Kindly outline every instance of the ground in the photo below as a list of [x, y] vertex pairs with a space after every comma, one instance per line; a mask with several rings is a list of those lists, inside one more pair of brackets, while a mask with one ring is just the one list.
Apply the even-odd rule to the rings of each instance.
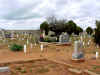
[[[85, 48], [83, 48], [83, 49], [85, 56], [85, 61], [80, 63], [73, 62], [72, 59], [72, 54], [74, 50], [74, 46], [72, 42], [71, 46], [56, 46], [56, 44], [50, 44], [45, 47], [43, 52], [40, 51], [40, 46], [39, 44], [35, 46], [34, 44], [32, 49], [31, 47], [30, 49], [30, 45], [27, 45], [28, 49], [27, 47], [27, 54], [23, 54], [25, 53], [23, 51], [19, 52], [14, 52], [10, 50], [9, 49], [7, 46], [3, 45], [1, 45], [0, 54], [0, 64], [2, 67], [4, 63], [8, 63], [9, 61], [9, 63], [13, 62], [24, 61], [33, 60], [42, 59], [55, 60], [59, 62], [59, 61], [64, 62], [64, 63], [74, 65], [72, 66], [78, 69], [87, 69], [94, 72], [99, 74], [100, 72], [100, 61], [99, 57], [98, 59], [93, 59], [94, 55], [95, 57], [95, 52], [98, 51], [99, 51], [100, 53], [99, 48], [95, 48], [95, 46], [93, 42], [91, 42], [90, 46], [85, 46]], [[52, 68], [50, 69], [49, 67], [47, 70], [47, 67], [46, 70], [47, 72], [48, 70], [49, 69], [50, 71], [45, 74], [43, 73], [44, 74], [40, 73], [39, 74], [35, 72], [34, 71], [34, 75], [51, 75], [51, 73], [55, 73], [55, 75], [66, 75], [68, 73], [69, 73], [68, 75], [71, 75], [70, 72], [63, 70], [61, 70], [61, 74], [59, 70], [59, 69], [63, 67], [64, 69], [65, 67], [60, 65], [59, 67], [58, 65], [58, 70], [56, 71], [57, 70]], [[13, 64], [15, 63], [7, 65], [8, 66], [15, 70], [17, 66], [16, 65], [18, 64]], [[44, 64], [44, 67], [48, 65], [45, 65], [46, 64], [48, 64], [49, 66], [48, 61], [46, 62], [42, 61], [45, 63], [42, 65], [43, 66]], [[23, 65], [26, 65], [25, 68], [26, 66], [26, 70], [31, 67], [27, 67], [27, 65], [28, 64], [23, 63]], [[38, 62], [36, 63], [40, 65], [40, 66], [37, 66], [37, 68], [41, 66], [40, 62]], [[22, 74], [19, 74], [19, 71], [15, 71], [18, 72], [15, 74], [20, 75]], [[28, 75], [27, 73], [23, 73], [22, 75]], [[29, 66], [33, 63], [28, 62], [29, 64], [28, 66]], [[52, 63], [50, 64], [54, 64], [56, 63]], [[31, 75], [30, 73], [29, 75]], [[59, 71], [59, 74], [58, 73]]]

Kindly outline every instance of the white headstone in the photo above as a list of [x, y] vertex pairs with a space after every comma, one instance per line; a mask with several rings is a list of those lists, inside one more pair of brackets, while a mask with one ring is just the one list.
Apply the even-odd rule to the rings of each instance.
[[82, 49], [83, 45], [82, 41], [75, 41], [74, 44], [74, 53], [72, 54], [72, 58], [75, 59], [79, 59], [84, 58], [84, 55]]
[[24, 40], [24, 38], [21, 39]]
[[29, 40], [27, 38], [27, 44], [29, 44]]
[[17, 39], [19, 37], [18, 33], [17, 35]]
[[10, 47], [10, 45], [7, 46]]
[[88, 41], [87, 45], [89, 46], [90, 45], [90, 41]]
[[36, 47], [36, 42], [35, 45]]
[[96, 52], [96, 58], [97, 60], [99, 56], [99, 52]]
[[26, 45], [24, 45], [24, 53], [26, 53]]
[[97, 45], [96, 48], [99, 48], [99, 45]]
[[85, 42], [83, 42], [83, 46], [85, 46]]
[[81, 35], [81, 41], [83, 41], [83, 37]]
[[33, 44], [31, 42], [30, 47], [33, 48]]
[[41, 47], [41, 52], [43, 52], [43, 44], [41, 44], [40, 49]]
[[74, 44], [74, 52], [77, 53], [78, 53], [78, 41], [75, 41]]

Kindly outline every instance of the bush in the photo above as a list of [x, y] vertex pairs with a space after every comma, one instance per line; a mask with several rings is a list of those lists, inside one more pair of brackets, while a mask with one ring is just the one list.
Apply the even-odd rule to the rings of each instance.
[[57, 42], [56, 39], [56, 37], [45, 37], [44, 42]]
[[44, 42], [51, 42], [49, 38], [47, 37], [45, 37]]
[[23, 46], [21, 45], [16, 44], [12, 44], [10, 48], [10, 50], [15, 51], [22, 51], [23, 50]]

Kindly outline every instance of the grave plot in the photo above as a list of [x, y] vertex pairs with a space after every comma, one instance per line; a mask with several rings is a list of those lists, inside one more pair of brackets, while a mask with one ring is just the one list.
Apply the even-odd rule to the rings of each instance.
[[[73, 69], [73, 70], [69, 67], [65, 65], [52, 61], [45, 59], [37, 59], [39, 60], [35, 60], [24, 62], [19, 62], [15, 63], [3, 64], [10, 67], [10, 73], [9, 71], [10, 75], [53, 75], [51, 74], [58, 75], [82, 75], [83, 73], [83, 72], [76, 70]], [[6, 72], [2, 74], [5, 75], [6, 75], [6, 73]], [[0, 71], [1, 74], [0, 75], [3, 73], [1, 72]], [[86, 73], [85, 75], [87, 75]]]

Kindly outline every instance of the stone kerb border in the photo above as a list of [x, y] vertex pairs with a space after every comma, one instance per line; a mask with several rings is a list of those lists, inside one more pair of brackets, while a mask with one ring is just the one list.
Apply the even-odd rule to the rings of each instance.
[[49, 60], [55, 62], [56, 63], [64, 65], [68, 67], [69, 67], [68, 70], [73, 73], [80, 75], [100, 75], [100, 74], [98, 74], [94, 72], [87, 70], [89, 69], [80, 70], [74, 67], [73, 65], [69, 64], [59, 61], [53, 60]]
[[[50, 61], [55, 63], [64, 65], [68, 67], [68, 71], [74, 73], [78, 75], [100, 75], [100, 74], [98, 74], [94, 72], [90, 71], [86, 69], [82, 70], [75, 68], [73, 65], [62, 62], [61, 61], [53, 60], [45, 58], [40, 58], [42, 59], [33, 59], [25, 61], [21, 60], [23, 61], [16, 61], [12, 62], [0, 63], [0, 66], [3, 66], [15, 63], [15, 64], [18, 63], [24, 63], [31, 62], [37, 60], [37, 61], [46, 60]], [[4, 71], [8, 72], [7, 71], [9, 72], [9, 70], [10, 72], [9, 67], [0, 67], [0, 72], [6, 72]]]

